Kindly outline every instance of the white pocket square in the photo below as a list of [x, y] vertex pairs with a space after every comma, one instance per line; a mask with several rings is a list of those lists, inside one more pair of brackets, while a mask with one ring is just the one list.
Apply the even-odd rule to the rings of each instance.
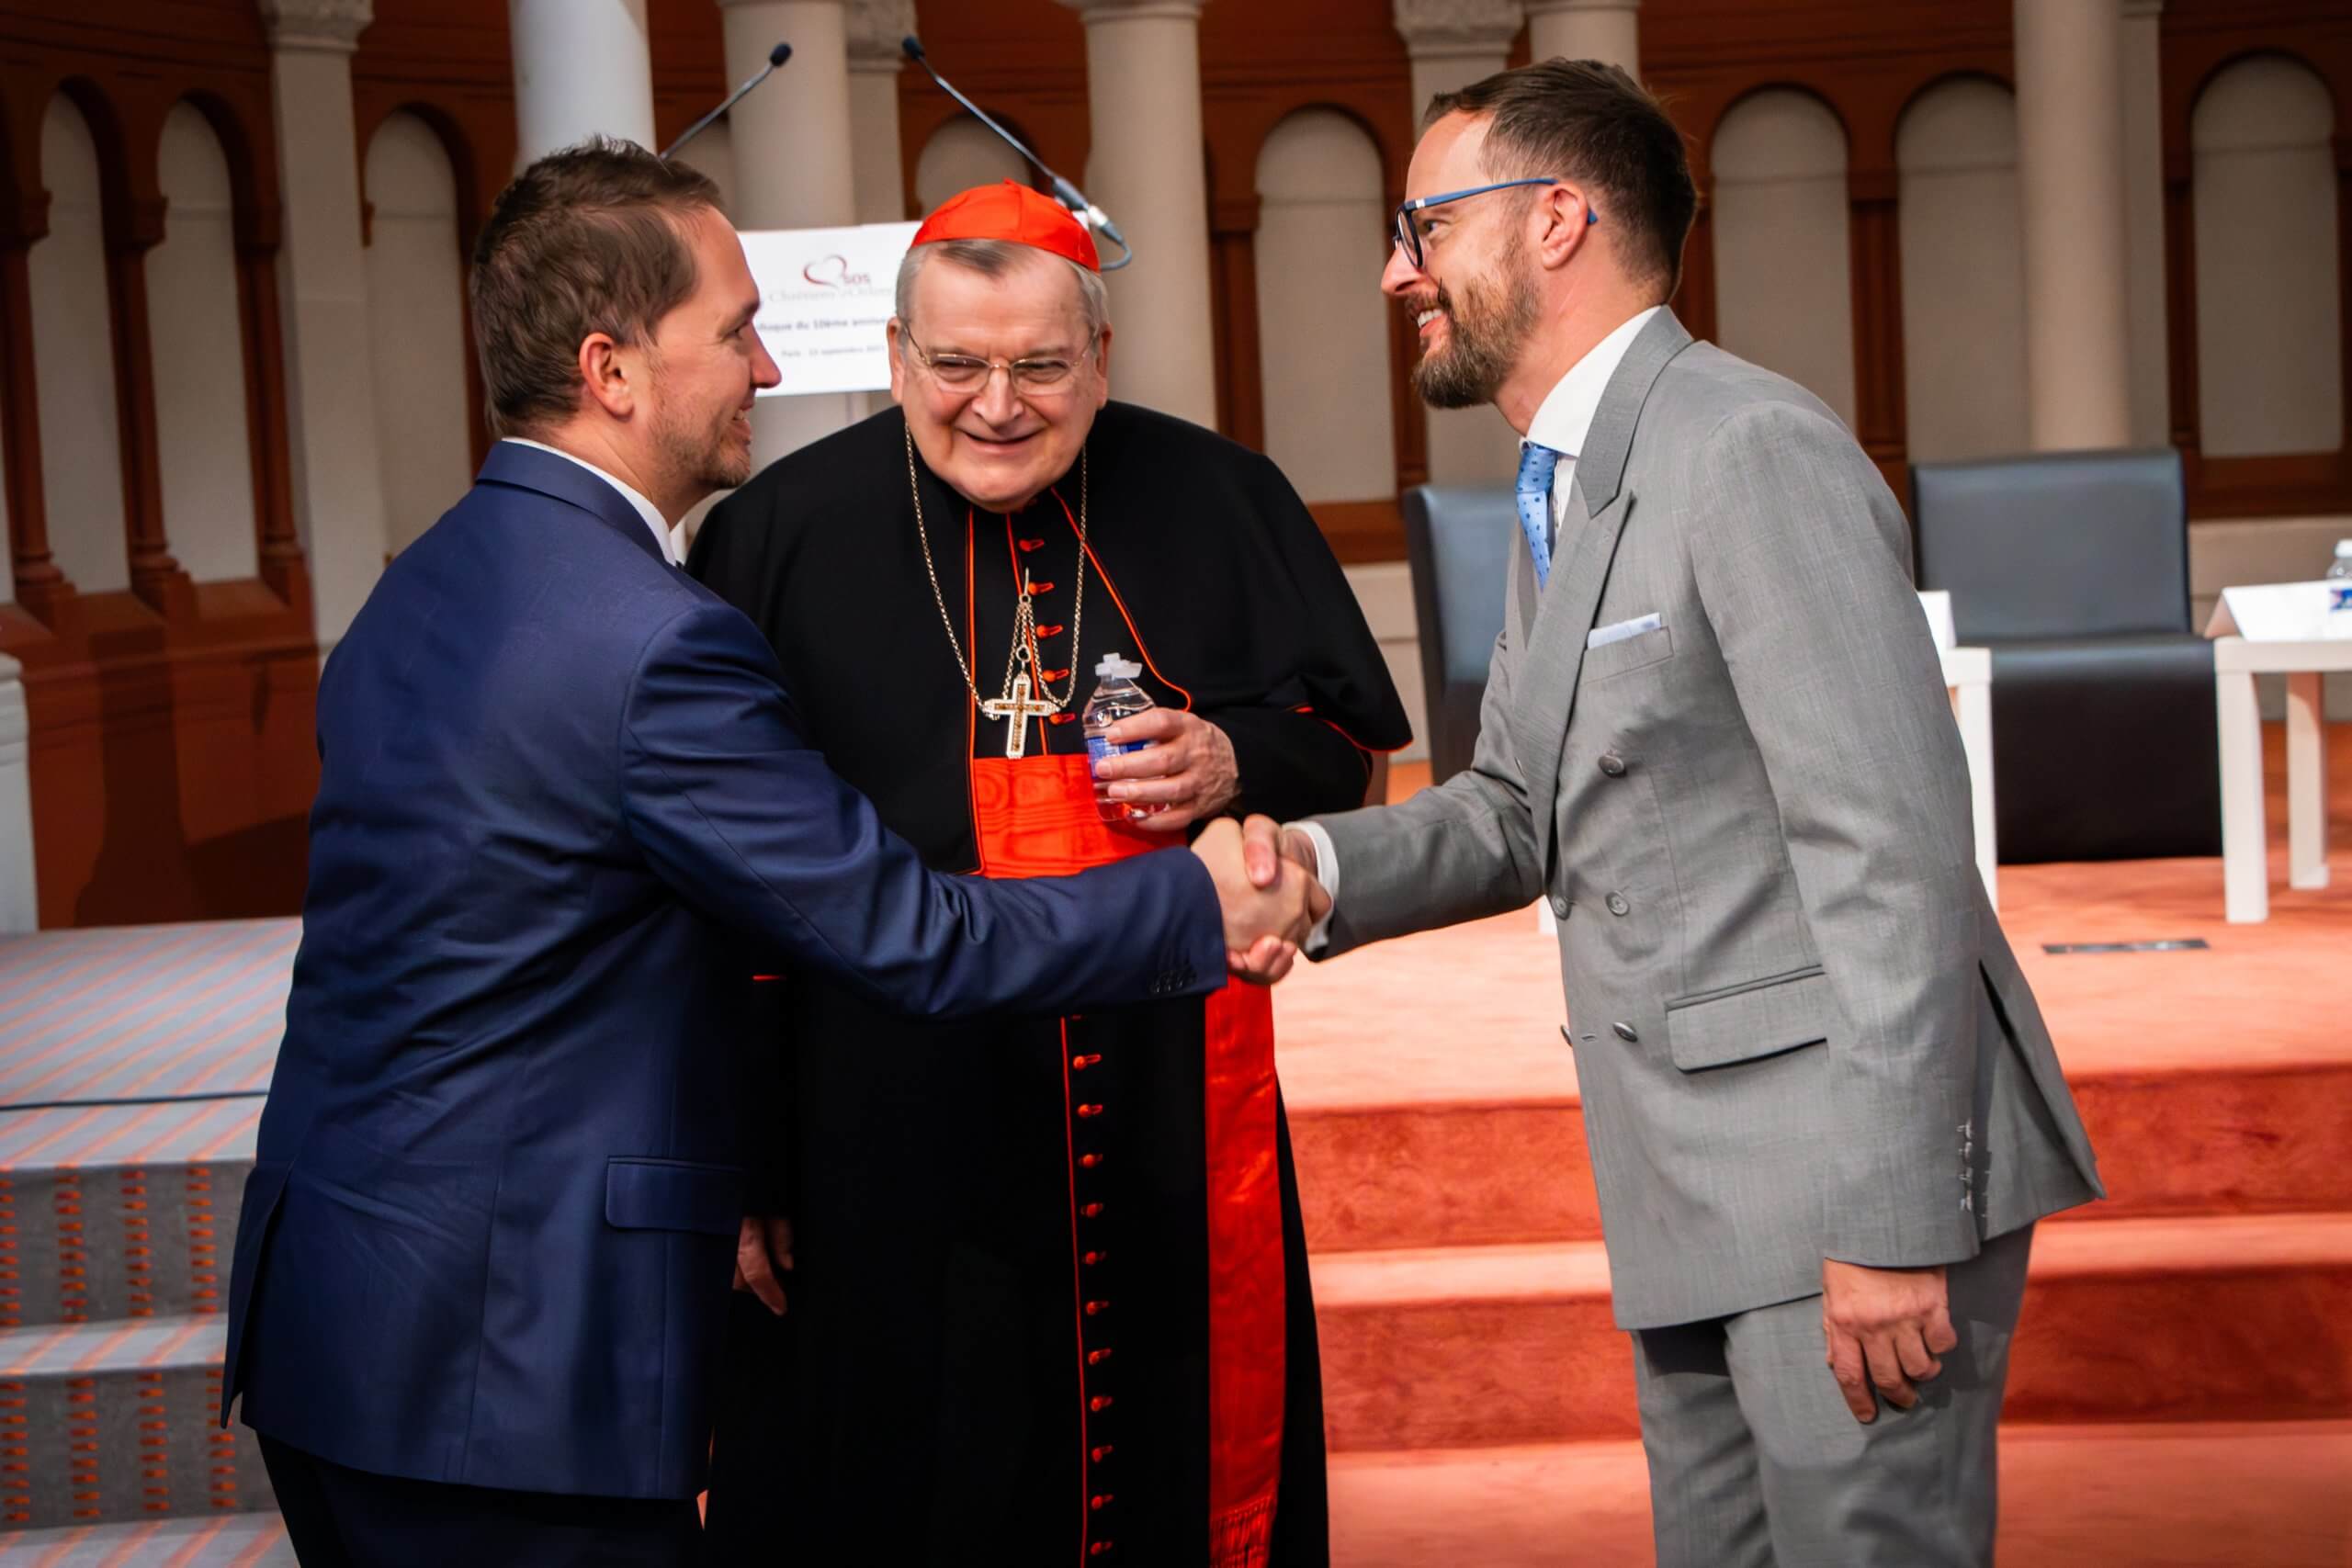
[[1634, 619], [1594, 628], [1588, 636], [1587, 646], [1589, 650], [1629, 639], [1645, 633], [1660, 629], [1663, 622], [1659, 614], [1653, 613]]

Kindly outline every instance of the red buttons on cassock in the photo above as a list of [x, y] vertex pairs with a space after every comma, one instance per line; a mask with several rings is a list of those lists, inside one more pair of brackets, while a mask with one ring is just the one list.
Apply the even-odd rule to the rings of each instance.
[[1092, 1496], [1090, 1500], [1090, 1508], [1096, 1510], [1100, 1510], [1114, 1501], [1114, 1495], [1104, 1494]]
[[1093, 1316], [1108, 1309], [1111, 1303], [1106, 1301], [1089, 1301], [1084, 1305], [1084, 1311], [1087, 1316]]
[[1083, 1119], [1095, 1117], [1102, 1113], [1103, 1106], [1096, 1102], [1096, 1104], [1081, 1104], [1077, 1107], [1076, 1114]]
[[1035, 636], [1041, 639], [1048, 639], [1062, 635], [1067, 628], [1062, 624], [1046, 624], [1035, 626]]
[[[1106, 1348], [1089, 1352], [1086, 1362], [1090, 1365], [1095, 1365], [1110, 1358], [1113, 1353], [1112, 1349]], [[1097, 1450], [1098, 1456], [1104, 1450]]]
[[1114, 1402], [1113, 1396], [1098, 1395], [1089, 1399], [1089, 1407], [1091, 1411], [1099, 1413], [1110, 1407]]
[[1031, 585], [1032, 595], [1053, 592], [1057, 585], [1051, 581], [1036, 582], [1033, 581]]
[[1098, 1216], [1103, 1213], [1105, 1206], [1101, 1201], [1085, 1204], [1080, 1211], [1083, 1215], [1090, 1218]]
[[1018, 540], [1019, 548], [1023, 552], [1032, 552], [1043, 547], [1046, 541], [1041, 538], [1023, 538]]
[[1106, 1540], [1091, 1542], [1088, 1548], [1090, 1556], [1099, 1556], [1111, 1550], [1113, 1542]]
[[1104, 1444], [1090, 1450], [1090, 1458], [1096, 1463], [1103, 1462], [1114, 1450], [1114, 1445]]
[[1048, 722], [1057, 725], [1076, 721], [1080, 716], [1065, 712], [1052, 715], [1048, 716]]
[[1102, 1057], [1098, 1054], [1088, 1054], [1072, 1057], [1071, 1066], [1074, 1070], [1082, 1071], [1099, 1063]]
[[1094, 1265], [1107, 1259], [1107, 1250], [1087, 1251], [1083, 1256], [1083, 1262], [1088, 1265]]
[[1080, 1156], [1080, 1163], [1082, 1168], [1094, 1168], [1102, 1163], [1105, 1156], [1098, 1153], [1090, 1153]]

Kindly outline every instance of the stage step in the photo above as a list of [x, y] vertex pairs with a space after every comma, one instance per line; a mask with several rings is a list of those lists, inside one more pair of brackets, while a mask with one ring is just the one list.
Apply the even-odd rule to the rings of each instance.
[[141, 1522], [29, 1530], [12, 1536], [0, 1535], [0, 1568], [296, 1568], [297, 1562], [281, 1520], [274, 1512], [221, 1513], [207, 1518], [167, 1518]]
[[[1572, 1094], [1513, 1101], [1489, 1099], [1351, 1105], [1294, 1099], [1288, 1109], [1310, 1247], [1317, 1254], [1597, 1239], [1601, 1232], [1579, 1103]], [[2072, 1083], [2112, 1197], [2061, 1223], [2236, 1213], [2352, 1212], [2352, 1038], [2337, 1060], [2278, 1063], [2213, 1060], [2146, 1070], [2077, 1073]]]
[[[2047, 1225], [2038, 1234], [2030, 1291], [2010, 1380], [2007, 1414], [2024, 1423], [2329, 1419], [2352, 1413], [2352, 1213], [2119, 1221]], [[1317, 1258], [1315, 1272], [1330, 1446], [1335, 1452], [1454, 1448], [1629, 1437], [1637, 1432], [1629, 1337], [1611, 1324], [1606, 1260], [1597, 1241], [1338, 1254]]]
[[238, 1210], [250, 1162], [229, 1163], [150, 1162], [125, 1166], [0, 1168], [0, 1329], [225, 1310]]
[[218, 1425], [226, 1318], [220, 1313], [161, 1315], [73, 1325], [40, 1325], [0, 1331], [0, 1524], [11, 1530], [237, 1512], [268, 1505], [273, 1495], [251, 1433], [240, 1424], [223, 1431]]
[[[2340, 1568], [2352, 1559], [2352, 1422], [2018, 1427], [2003, 1431], [1998, 1558], [2005, 1568]], [[1431, 1564], [1477, 1564], [1479, 1568], [1556, 1568], [1566, 1563], [1648, 1568], [1654, 1563], [1645, 1468], [1638, 1441], [1607, 1441], [1494, 1450], [1346, 1455], [1334, 1459], [1330, 1482], [1334, 1568], [1426, 1568]]]

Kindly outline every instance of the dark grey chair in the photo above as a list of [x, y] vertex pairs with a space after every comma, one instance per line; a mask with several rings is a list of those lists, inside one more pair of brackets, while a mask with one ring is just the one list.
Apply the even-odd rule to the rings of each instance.
[[1918, 586], [1951, 592], [1959, 643], [1991, 649], [1996, 795], [1999, 858], [2006, 863], [2211, 855], [2220, 853], [2218, 748], [2211, 647], [2190, 626], [2185, 489], [2175, 451], [2048, 454], [2007, 459], [1913, 466], [1911, 490]]
[[1469, 766], [1478, 732], [1481, 703], [1493, 647], [1502, 629], [1511, 545], [1520, 534], [1514, 491], [1508, 487], [1420, 486], [1405, 492], [1402, 509], [1417, 617], [1433, 784], [1442, 782]]

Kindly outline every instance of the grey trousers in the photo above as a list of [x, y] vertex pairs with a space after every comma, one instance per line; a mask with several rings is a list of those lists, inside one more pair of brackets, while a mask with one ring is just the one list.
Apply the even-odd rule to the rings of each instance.
[[1883, 1404], [1871, 1425], [1856, 1422], [1828, 1369], [1818, 1295], [1699, 1323], [1634, 1332], [1635, 1364], [1659, 1568], [1977, 1568], [1993, 1563], [1996, 1502], [1996, 1432], [2011, 1341], [2023, 1293], [2032, 1226], [1988, 1241], [1978, 1257], [1948, 1271], [1951, 1319], [1960, 1342], [1909, 1413]]

